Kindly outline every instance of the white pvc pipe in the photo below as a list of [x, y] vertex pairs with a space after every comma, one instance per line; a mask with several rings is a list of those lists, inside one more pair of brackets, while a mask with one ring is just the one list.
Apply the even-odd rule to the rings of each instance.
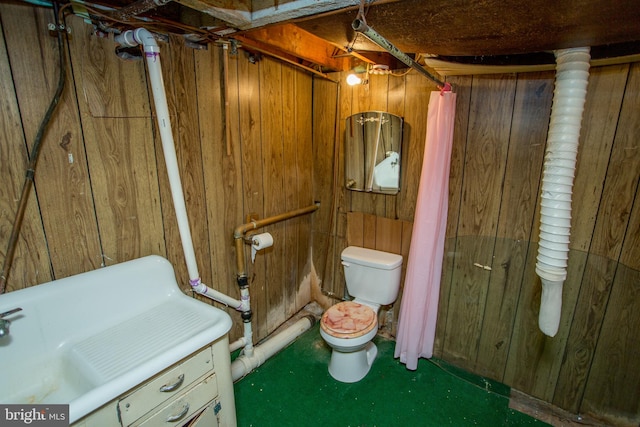
[[246, 340], [243, 336], [235, 341], [230, 343], [229, 346], [229, 350], [231, 353], [239, 349], [240, 349], [246, 345]]
[[559, 327], [562, 303], [562, 288], [567, 275], [567, 263], [569, 250], [572, 192], [581, 124], [588, 82], [590, 62], [590, 49], [586, 47], [555, 51], [556, 63], [556, 74], [554, 94], [542, 178], [541, 219], [536, 271], [542, 282], [542, 291], [539, 318], [539, 326], [542, 332], [551, 337], [555, 336]]
[[123, 46], [134, 47], [140, 44], [144, 49], [153, 96], [157, 119], [174, 207], [177, 219], [180, 236], [190, 281], [192, 285], [200, 283], [200, 279], [185, 205], [178, 164], [166, 97], [161, 66], [159, 46], [151, 33], [143, 28], [129, 30], [116, 36], [115, 40]]
[[240, 355], [231, 363], [232, 379], [234, 382], [242, 378], [264, 363], [268, 359], [284, 348], [292, 342], [299, 336], [310, 328], [316, 321], [309, 316], [305, 316], [286, 329], [253, 348], [253, 354], [249, 356], [245, 354]]
[[240, 311], [250, 310], [248, 293], [242, 295], [242, 302], [208, 287], [201, 282], [199, 273], [188, 219], [171, 125], [162, 73], [159, 47], [153, 35], [145, 29], [140, 29], [126, 31], [115, 37], [115, 41], [124, 46], [132, 47], [142, 45], [145, 53], [152, 90], [157, 119], [174, 207], [176, 214], [179, 232], [191, 285], [194, 291]]
[[[199, 275], [181, 182], [162, 74], [159, 48], [153, 35], [145, 29], [127, 30], [116, 37], [116, 42], [124, 46], [132, 47], [142, 45], [146, 56], [149, 74], [168, 176], [183, 249], [191, 285], [194, 291], [243, 312], [251, 310], [248, 288], [241, 288], [241, 300], [237, 300], [210, 288], [202, 283]], [[230, 345], [231, 352], [244, 346], [243, 354], [236, 359], [232, 365], [232, 374], [234, 381], [246, 375], [284, 347], [313, 325], [313, 321], [305, 317], [284, 331], [254, 348], [252, 341], [252, 325], [250, 321], [244, 322], [244, 336]]]

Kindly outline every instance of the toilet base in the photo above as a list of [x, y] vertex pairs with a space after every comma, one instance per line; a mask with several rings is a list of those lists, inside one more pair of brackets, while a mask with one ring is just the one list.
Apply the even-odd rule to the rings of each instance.
[[343, 352], [333, 349], [328, 370], [331, 376], [338, 381], [346, 383], [352, 383], [357, 382], [364, 378], [370, 370], [371, 366], [377, 355], [377, 346], [372, 342], [368, 342], [363, 348], [354, 352]]

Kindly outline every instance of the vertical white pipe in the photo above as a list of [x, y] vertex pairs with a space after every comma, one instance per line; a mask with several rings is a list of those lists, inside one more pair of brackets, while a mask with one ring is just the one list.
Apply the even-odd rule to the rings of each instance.
[[178, 227], [190, 281], [192, 286], [199, 285], [200, 279], [188, 219], [177, 159], [163, 80], [160, 57], [160, 50], [155, 39], [151, 33], [145, 29], [140, 28], [133, 31], [129, 30], [117, 36], [115, 41], [126, 46], [133, 47], [139, 44], [143, 46], [146, 59], [158, 124], [174, 207], [177, 219]]
[[553, 102], [549, 127], [542, 179], [541, 210], [541, 219], [536, 272], [541, 279], [542, 285], [541, 305], [539, 315], [539, 326], [542, 332], [552, 337], [558, 332], [561, 313], [563, 284], [566, 278], [570, 235], [572, 194], [581, 124], [588, 82], [590, 62], [590, 49], [586, 47], [560, 50], [555, 51], [556, 63], [556, 76]]
[[[141, 28], [134, 31], [129, 30], [117, 36], [115, 41], [122, 45], [132, 47], [142, 44], [147, 60], [148, 70], [162, 143], [166, 166], [169, 177], [170, 187], [177, 218], [180, 235], [191, 284], [194, 290], [204, 295], [229, 305], [241, 311], [246, 311], [250, 309], [250, 300], [248, 288], [241, 289], [241, 301], [236, 300], [210, 288], [201, 283], [194, 251], [181, 182], [162, 74], [159, 48], [152, 34]], [[304, 318], [259, 346], [254, 347], [252, 341], [252, 325], [250, 321], [244, 323], [244, 337], [233, 344], [234, 350], [244, 343], [244, 353], [235, 360], [231, 367], [234, 381], [244, 376], [291, 342], [303, 332], [310, 328], [314, 322], [308, 318]]]

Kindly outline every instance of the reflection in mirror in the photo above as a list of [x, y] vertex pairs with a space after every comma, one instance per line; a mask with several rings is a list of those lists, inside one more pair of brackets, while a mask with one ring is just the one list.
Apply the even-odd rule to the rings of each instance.
[[347, 188], [352, 190], [388, 194], [397, 194], [400, 188], [400, 167], [403, 121], [401, 117], [384, 112], [371, 111], [354, 114], [346, 119], [345, 152], [345, 184]]

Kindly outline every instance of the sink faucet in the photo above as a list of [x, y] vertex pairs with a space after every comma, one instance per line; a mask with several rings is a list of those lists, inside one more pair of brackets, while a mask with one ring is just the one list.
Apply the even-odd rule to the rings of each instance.
[[0, 313], [0, 339], [9, 335], [10, 327], [11, 322], [7, 319], [4, 319], [5, 317], [20, 311], [23, 309], [21, 308], [16, 308], [3, 313]]

